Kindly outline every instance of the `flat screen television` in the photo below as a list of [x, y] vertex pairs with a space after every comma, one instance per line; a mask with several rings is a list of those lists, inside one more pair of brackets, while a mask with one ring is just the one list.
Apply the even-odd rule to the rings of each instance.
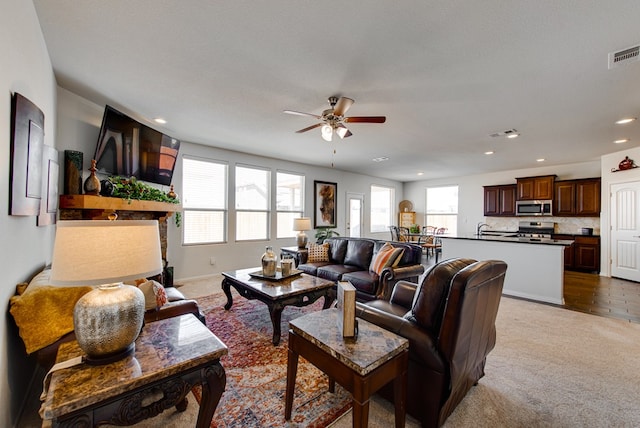
[[127, 177], [135, 177], [140, 180], [163, 185], [170, 185], [179, 150], [180, 141], [153, 129], [139, 122], [107, 105], [104, 114], [94, 157], [96, 161], [97, 172], [111, 176], [116, 175]]

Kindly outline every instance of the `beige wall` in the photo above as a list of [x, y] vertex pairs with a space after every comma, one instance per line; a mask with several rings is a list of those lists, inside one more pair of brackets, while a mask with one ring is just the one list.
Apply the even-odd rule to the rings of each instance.
[[[230, 167], [230, 172], [236, 164], [254, 165], [269, 168], [274, 178], [277, 171], [300, 173], [305, 175], [306, 195], [312, 195], [314, 180], [336, 182], [338, 191], [337, 200], [337, 230], [341, 235], [345, 235], [346, 203], [346, 192], [365, 194], [365, 236], [386, 239], [390, 236], [388, 232], [375, 234], [369, 232], [370, 219], [368, 198], [371, 184], [389, 186], [395, 189], [396, 198], [402, 199], [402, 183], [395, 181], [341, 171], [337, 169], [321, 167], [256, 156], [202, 145], [195, 142], [182, 141], [180, 149], [180, 157], [188, 156], [225, 161]], [[176, 227], [171, 218], [168, 223], [168, 261], [174, 268], [174, 275], [177, 280], [205, 276], [224, 271], [257, 265], [266, 245], [271, 245], [278, 252], [281, 247], [295, 245], [295, 238], [281, 239], [272, 238], [268, 241], [235, 242], [233, 238], [234, 222], [233, 195], [230, 195], [229, 202], [229, 242], [224, 244], [188, 246], [182, 246], [182, 229]], [[58, 93], [58, 131], [57, 138], [61, 143], [60, 150], [68, 149], [82, 151], [85, 174], [95, 149], [104, 108], [60, 87]], [[174, 189], [180, 196], [182, 185], [182, 163], [178, 161], [173, 178]], [[315, 202], [309, 196], [305, 201], [305, 214], [312, 217]], [[135, 112], [130, 112], [114, 103], [110, 104], [135, 118]], [[275, 236], [275, 216], [272, 216], [272, 229]], [[228, 178], [233, 189], [233, 173]], [[308, 236], [313, 239], [314, 231], [308, 231]], [[215, 265], [209, 264], [212, 256], [215, 260]]]
[[[11, 94], [17, 91], [33, 102], [45, 113], [45, 144], [55, 147], [56, 101], [56, 85], [50, 60], [32, 2], [21, 0], [3, 0], [0, 15], [0, 55], [2, 62], [0, 69], [0, 84], [2, 96], [0, 103], [0, 185], [2, 198], [0, 216], [0, 236], [2, 240], [0, 247], [0, 258], [2, 265], [2, 280], [0, 284], [0, 297], [3, 308], [9, 308], [9, 299], [14, 293], [16, 283], [27, 280], [50, 260], [54, 227], [37, 227], [35, 216], [8, 216], [10, 153], [10, 140]], [[11, 317], [6, 313], [0, 324], [0, 426], [9, 427], [15, 423], [33, 372], [33, 361], [27, 359], [22, 342], [19, 338]]]

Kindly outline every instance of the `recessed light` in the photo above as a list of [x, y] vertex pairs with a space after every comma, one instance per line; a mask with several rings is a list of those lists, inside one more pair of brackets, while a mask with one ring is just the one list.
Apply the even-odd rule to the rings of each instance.
[[494, 154], [494, 151], [487, 151], [483, 153], [486, 155], [490, 155]]
[[636, 118], [624, 118], [614, 122], [617, 124], [626, 124], [632, 122], [636, 120]]
[[520, 134], [514, 133], [516, 134], [511, 134], [507, 135], [507, 138], [512, 139], [519, 137]]
[[424, 173], [422, 172], [418, 172], [417, 175], [420, 176], [424, 175]]
[[389, 158], [385, 156], [381, 156], [383, 157], [380, 157], [372, 159], [372, 161], [377, 162], [381, 162], [389, 160]]
[[162, 124], [166, 124], [166, 120], [162, 118], [156, 118], [153, 120], [157, 123]]
[[546, 160], [544, 158], [540, 158], [535, 160], [538, 162], [543, 162]]
[[625, 143], [631, 141], [628, 139], [619, 139], [614, 141], [615, 144], [620, 144]]

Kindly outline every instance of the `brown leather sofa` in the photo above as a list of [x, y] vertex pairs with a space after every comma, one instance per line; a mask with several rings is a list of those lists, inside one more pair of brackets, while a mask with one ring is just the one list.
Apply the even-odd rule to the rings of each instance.
[[403, 254], [396, 267], [387, 267], [379, 275], [369, 270], [372, 259], [387, 241], [365, 238], [333, 237], [325, 239], [325, 243], [329, 243], [329, 261], [307, 263], [307, 254], [302, 252], [298, 269], [308, 274], [333, 281], [350, 281], [356, 289], [356, 300], [365, 301], [376, 299], [389, 299], [393, 286], [400, 280], [417, 281], [418, 277], [424, 272], [424, 268], [421, 264], [422, 249], [419, 245], [403, 242], [389, 242], [395, 247], [403, 248]]
[[[502, 292], [504, 278], [507, 266], [504, 262], [493, 260], [476, 262], [470, 259], [450, 259], [438, 263], [424, 275], [420, 285], [403, 281], [396, 283], [389, 301], [380, 300], [357, 304], [356, 316], [376, 324], [407, 338], [410, 342], [408, 375], [407, 412], [420, 421], [423, 427], [440, 427], [465, 396], [469, 389], [483, 376], [486, 358], [496, 343], [495, 321]], [[393, 402], [393, 389], [390, 383], [381, 390], [381, 395]]]

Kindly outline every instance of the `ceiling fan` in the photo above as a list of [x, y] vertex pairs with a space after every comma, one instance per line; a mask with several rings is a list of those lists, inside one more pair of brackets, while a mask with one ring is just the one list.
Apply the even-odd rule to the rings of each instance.
[[303, 116], [309, 116], [320, 120], [321, 122], [311, 126], [296, 131], [296, 133], [302, 133], [316, 128], [321, 127], [321, 136], [326, 141], [332, 141], [332, 137], [334, 132], [342, 139], [352, 135], [351, 131], [343, 124], [348, 123], [383, 123], [387, 120], [385, 116], [361, 116], [343, 117], [355, 100], [345, 97], [339, 97], [333, 96], [328, 98], [331, 108], [324, 110], [322, 115], [301, 112], [289, 110], [284, 110], [284, 113]]

